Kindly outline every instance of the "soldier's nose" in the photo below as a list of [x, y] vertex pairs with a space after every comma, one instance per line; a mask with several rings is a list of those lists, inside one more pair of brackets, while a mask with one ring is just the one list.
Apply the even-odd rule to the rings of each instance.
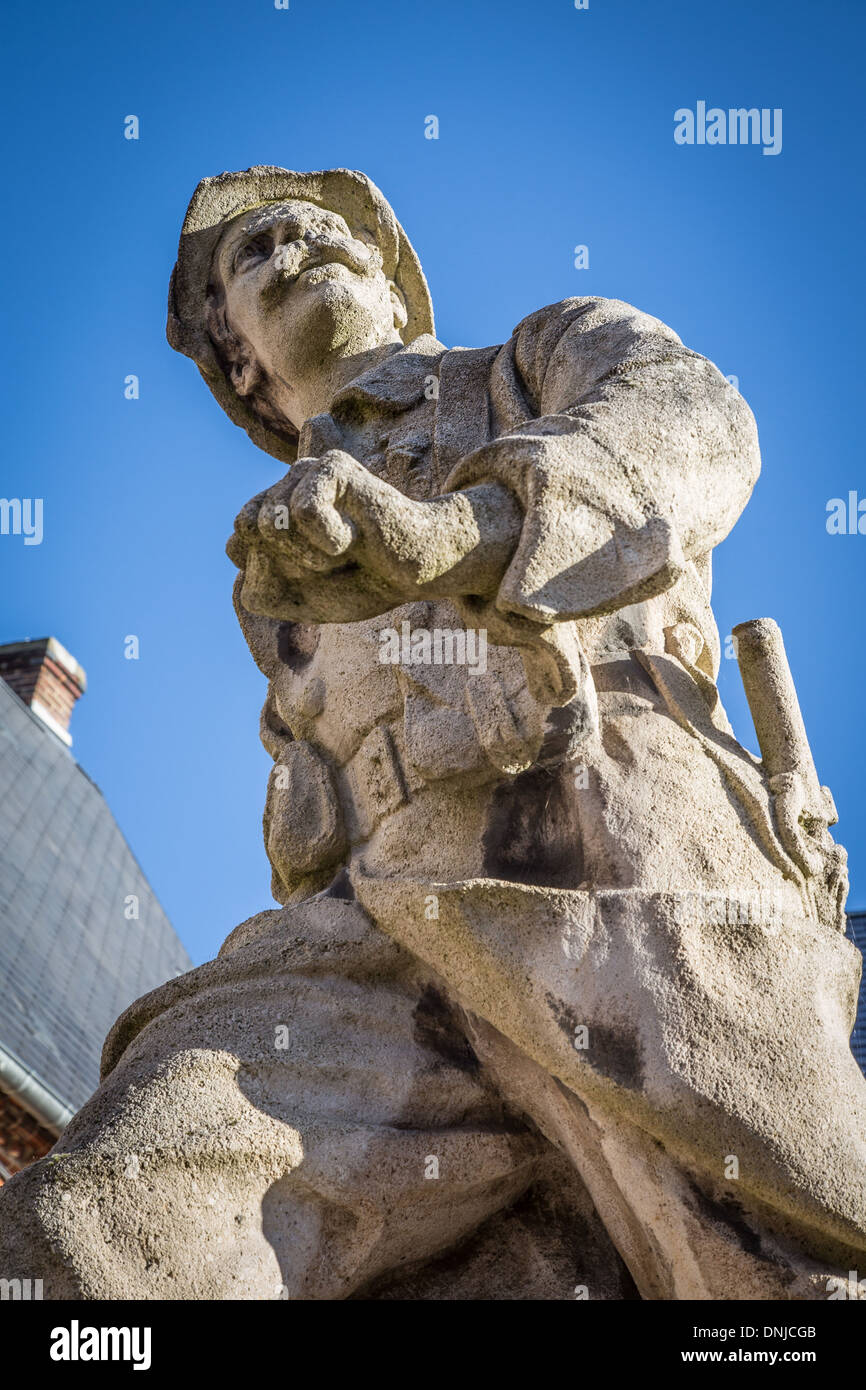
[[310, 240], [309, 236], [295, 238], [277, 245], [274, 250], [272, 257], [273, 264], [276, 269], [294, 271], [301, 265], [310, 249]]

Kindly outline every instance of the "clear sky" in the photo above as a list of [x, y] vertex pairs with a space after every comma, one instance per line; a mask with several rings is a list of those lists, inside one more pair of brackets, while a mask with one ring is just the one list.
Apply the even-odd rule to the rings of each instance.
[[[264, 162], [303, 170], [345, 165], [365, 170], [388, 195], [423, 260], [443, 342], [471, 346], [502, 341], [527, 312], [574, 294], [616, 296], [658, 316], [738, 381], [760, 424], [764, 469], [749, 509], [715, 556], [715, 607], [722, 635], [736, 622], [767, 614], [781, 623], [820, 776], [834, 790], [852, 869], [851, 906], [866, 906], [866, 813], [863, 806], [864, 570], [866, 535], [828, 535], [827, 500], [866, 490], [863, 439], [863, 61], [866, 6], [858, 0], [593, 0], [581, 11], [569, 0], [367, 0], [294, 0], [282, 11], [270, 0], [151, 0], [140, 6], [91, 0], [85, 5], [14, 5], [4, 18], [4, 289], [3, 380], [7, 388], [0, 496], [44, 498], [43, 544], [0, 535], [0, 641], [55, 634], [85, 666], [91, 685], [74, 716], [75, 755], [100, 786], [193, 959], [209, 958], [235, 923], [272, 903], [260, 824], [269, 761], [257, 739], [264, 686], [237, 628], [230, 601], [234, 571], [222, 550], [237, 510], [283, 471], [222, 414], [191, 363], [168, 349], [164, 336], [166, 290], [185, 206], [199, 177]], [[677, 145], [674, 112], [698, 105], [783, 110], [781, 152], [765, 156], [760, 145]], [[756, 744], [735, 661], [722, 662], [721, 690], [741, 741]], [[124, 659], [124, 638], [139, 636], [140, 660]], [[140, 377], [140, 399], [124, 399], [126, 375]], [[139, 116], [140, 140], [124, 139], [126, 116]], [[425, 117], [438, 116], [439, 140], [425, 139]], [[589, 269], [575, 269], [575, 246], [588, 246]]]

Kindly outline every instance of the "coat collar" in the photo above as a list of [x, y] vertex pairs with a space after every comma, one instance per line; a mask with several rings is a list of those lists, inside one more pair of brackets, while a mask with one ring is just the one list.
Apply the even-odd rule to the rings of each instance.
[[331, 413], [338, 417], [355, 403], [368, 402], [397, 411], [409, 408], [424, 397], [427, 377], [434, 374], [446, 349], [433, 335], [424, 334], [392, 354], [376, 366], [365, 371], [336, 394], [331, 404]]

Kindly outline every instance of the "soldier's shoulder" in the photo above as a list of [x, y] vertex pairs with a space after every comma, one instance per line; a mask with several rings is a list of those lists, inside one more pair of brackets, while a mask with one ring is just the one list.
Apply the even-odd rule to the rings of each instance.
[[512, 334], [512, 338], [567, 331], [576, 321], [583, 320], [587, 329], [598, 327], [606, 323], [620, 323], [626, 320], [648, 331], [661, 331], [667, 336], [677, 337], [662, 321], [621, 300], [596, 296], [584, 297], [571, 297], [548, 305], [527, 316], [517, 324]]

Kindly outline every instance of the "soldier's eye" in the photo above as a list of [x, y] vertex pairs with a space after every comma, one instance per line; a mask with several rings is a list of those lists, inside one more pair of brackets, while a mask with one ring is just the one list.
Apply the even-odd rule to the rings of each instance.
[[272, 249], [272, 242], [270, 237], [265, 234], [261, 234], [243, 243], [235, 255], [234, 270], [244, 269], [259, 261], [265, 260], [270, 256]]

